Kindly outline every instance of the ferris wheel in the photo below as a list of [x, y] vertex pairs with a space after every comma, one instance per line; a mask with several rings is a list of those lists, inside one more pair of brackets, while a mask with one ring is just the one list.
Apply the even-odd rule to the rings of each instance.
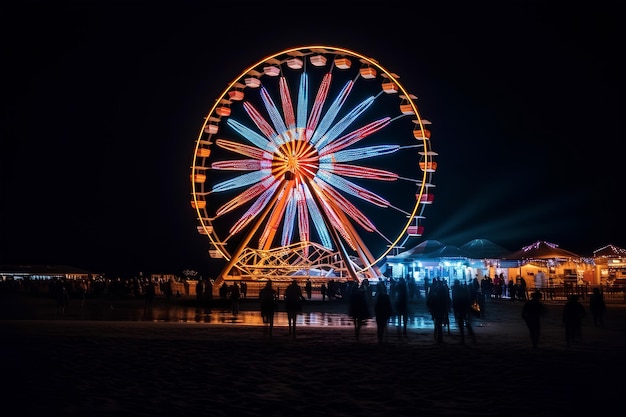
[[400, 77], [384, 68], [374, 59], [347, 49], [328, 46], [304, 46], [284, 50], [264, 58], [242, 71], [223, 91], [205, 118], [196, 141], [191, 171], [192, 207], [197, 215], [199, 233], [207, 236], [210, 257], [224, 259], [225, 267], [217, 278], [218, 283], [234, 272], [249, 279], [289, 277], [297, 270], [338, 271], [348, 279], [377, 278], [381, 275], [378, 266], [389, 252], [403, 245], [409, 238], [423, 234], [424, 208], [433, 202], [432, 178], [436, 165], [430, 143], [429, 121], [420, 116], [415, 97], [399, 81]]

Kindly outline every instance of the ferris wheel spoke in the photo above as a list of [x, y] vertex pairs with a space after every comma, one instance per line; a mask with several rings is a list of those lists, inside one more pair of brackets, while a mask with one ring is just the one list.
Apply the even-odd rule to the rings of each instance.
[[[371, 98], [363, 102], [351, 111], [347, 115], [334, 125], [322, 136], [319, 139], [315, 144], [318, 149], [320, 149], [337, 138], [352, 124], [357, 120], [362, 113], [373, 103], [373, 99]], [[353, 139], [359, 140], [365, 138], [367, 135], [367, 130], [363, 130], [362, 132], [358, 132], [359, 134]], [[374, 129], [368, 132], [373, 133]]]
[[258, 171], [250, 172], [241, 175], [216, 184], [212, 189], [213, 192], [221, 192], [244, 187], [249, 186], [256, 183], [262, 182], [271, 175], [271, 170], [264, 169]]
[[344, 213], [348, 214], [348, 218], [360, 225], [365, 231], [370, 232], [374, 230], [375, 228], [374, 224], [352, 203], [332, 187], [327, 187], [320, 183], [320, 189], [324, 193], [326, 198], [332, 199]]
[[377, 157], [390, 154], [397, 152], [401, 148], [397, 145], [378, 145], [361, 148], [348, 149], [328, 154], [324, 153], [324, 156], [320, 156], [320, 163], [335, 162], [342, 162], [357, 161], [355, 160]]
[[277, 183], [274, 177], [269, 177], [265, 180], [245, 190], [233, 198], [228, 202], [220, 207], [216, 212], [216, 216], [218, 217], [223, 215], [244, 205], [248, 202], [255, 198], [272, 186], [272, 184]]
[[320, 238], [321, 244], [328, 249], [332, 249], [334, 245], [333, 245], [331, 236], [321, 213], [321, 209], [316, 202], [312, 194], [315, 191], [311, 191], [308, 184], [303, 184], [302, 186], [305, 193], [306, 203], [314, 226]]
[[233, 226], [229, 232], [232, 236], [239, 232], [257, 216], [258, 216], [269, 201], [276, 192], [280, 182], [275, 182], [274, 184], [259, 196], [259, 197]]
[[[316, 128], [313, 136], [310, 141], [311, 143], [319, 148], [318, 141], [322, 140], [329, 132], [333, 128], [333, 123], [337, 116], [345, 101], [347, 96], [351, 90], [354, 82], [349, 81], [331, 104], [329, 108], [321, 120], [318, 127]], [[346, 124], [346, 122], [342, 122], [342, 126]]]
[[285, 212], [284, 220], [281, 239], [281, 246], [288, 246], [292, 242], [295, 223], [297, 208], [298, 200], [295, 194], [298, 192], [296, 187], [290, 190], [290, 194], [287, 200], [287, 204]]
[[265, 107], [274, 126], [273, 133], [277, 136], [274, 136], [274, 140], [278, 141], [278, 144], [281, 145], [285, 143], [286, 139], [282, 135], [288, 130], [281, 115], [279, 110], [264, 86], [261, 90], [261, 97]]
[[341, 176], [375, 180], [382, 181], [394, 181], [398, 179], [398, 174], [387, 170], [377, 169], [355, 165], [343, 164], [338, 163], [334, 164], [326, 163], [321, 163], [320, 168]]
[[306, 129], [308, 110], [308, 103], [309, 91], [308, 76], [304, 71], [300, 77], [300, 81], [298, 91], [297, 114], [296, 125], [298, 130], [304, 130], [306, 133]]
[[[228, 119], [227, 124], [230, 127], [243, 138], [248, 141], [255, 145], [258, 149], [262, 150], [271, 154], [278, 149], [276, 144], [271, 141], [272, 132], [266, 132], [266, 137], [259, 134], [243, 124], [239, 122], [234, 119]], [[246, 106], [245, 102], [243, 106]]]
[[[292, 131], [296, 127], [295, 120], [295, 116], [292, 102], [288, 84], [285, 77], [281, 77], [279, 81], [280, 94], [285, 123], [287, 131]], [[281, 123], [282, 125], [282, 118]]]
[[389, 124], [389, 117], [372, 122], [365, 126], [350, 133], [341, 138], [331, 142], [322, 147], [318, 145], [320, 152], [320, 156], [324, 156], [338, 152], [345, 148], [354, 144], [372, 134], [378, 131]]
[[268, 220], [260, 237], [258, 247], [261, 249], [268, 250], [273, 241], [285, 212], [291, 194], [290, 189], [283, 189], [279, 191], [279, 195], [272, 209]]
[[343, 238], [347, 244], [351, 249], [356, 250], [356, 246], [354, 242], [350, 233], [348, 233], [347, 227], [349, 227], [350, 223], [343, 223], [340, 219], [338, 215], [339, 211], [333, 209], [333, 208], [330, 204], [329, 200], [324, 200], [323, 205], [323, 211], [327, 217], [331, 227], [339, 233]]
[[[269, 153], [263, 148], [255, 147], [247, 145], [242, 144], [238, 142], [222, 139], [216, 139], [216, 145], [224, 149], [235, 153], [253, 158], [258, 160], [269, 159]], [[215, 162], [210, 165], [215, 169], [218, 169], [221, 164], [220, 162]]]
[[325, 183], [329, 185], [368, 202], [383, 208], [389, 206], [389, 202], [384, 198], [343, 178], [330, 172], [320, 170], [316, 179], [317, 182], [319, 177], [320, 183]]
[[323, 106], [326, 100], [326, 98], [330, 89], [331, 74], [327, 73], [324, 77], [321, 83], [314, 101], [310, 116], [306, 126], [307, 132], [307, 138], [311, 138], [309, 132], [315, 132], [321, 116]]
[[300, 187], [295, 189], [294, 191], [298, 221], [298, 226], [300, 241], [305, 242], [310, 241], [310, 230], [309, 213], [307, 209], [307, 203], [306, 198], [303, 190], [304, 184], [301, 184]]
[[274, 145], [273, 148], [276, 149], [279, 147], [281, 139], [279, 138], [277, 133], [274, 129], [254, 106], [248, 102], [244, 102], [243, 105], [247, 113], [250, 118], [265, 137]]

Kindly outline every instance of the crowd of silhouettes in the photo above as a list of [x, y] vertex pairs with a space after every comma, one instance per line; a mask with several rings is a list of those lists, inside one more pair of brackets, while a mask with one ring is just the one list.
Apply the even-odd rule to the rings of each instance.
[[[370, 319], [375, 319], [377, 342], [383, 343], [391, 324], [395, 327], [399, 337], [406, 337], [413, 308], [419, 308], [417, 303], [422, 303], [432, 317], [434, 338], [437, 344], [443, 343], [445, 330], [450, 335], [450, 316], [454, 318], [458, 331], [458, 339], [463, 345], [468, 337], [476, 343], [476, 334], [472, 321], [477, 317], [485, 317], [488, 301], [508, 296], [513, 300], [524, 301], [520, 316], [527, 327], [532, 347], [539, 348], [543, 319], [555, 305], [546, 306], [543, 302], [544, 294], [536, 288], [526, 297], [527, 288], [525, 280], [519, 276], [505, 284], [502, 277], [475, 276], [466, 283], [454, 278], [452, 287], [448, 286], [447, 280], [439, 278], [425, 279], [422, 289], [417, 287], [415, 280], [409, 278], [383, 278], [372, 286], [367, 278], [360, 281], [339, 281], [331, 279], [320, 284], [319, 289], [323, 303], [329, 301], [346, 303], [354, 326], [354, 336], [359, 341], [362, 329]], [[55, 279], [45, 283], [54, 298], [59, 316], [66, 314], [71, 297], [78, 297], [82, 309], [87, 299], [97, 293], [99, 284], [106, 282], [106, 289], [101, 293], [107, 296], [113, 309], [117, 301], [124, 297], [143, 297], [145, 312], [152, 308], [154, 298], [159, 294], [169, 298], [172, 280], [149, 279], [141, 276], [131, 280], [96, 280], [92, 281]], [[582, 324], [588, 312], [580, 301], [580, 295], [569, 293], [562, 310], [561, 317], [567, 346], [583, 341]], [[296, 338], [297, 318], [303, 310], [303, 302], [312, 299], [313, 286], [310, 279], [304, 280], [304, 294], [297, 280], [293, 279], [285, 289], [283, 298], [288, 321], [288, 334]], [[278, 287], [274, 287], [272, 281], [268, 280], [265, 286], [259, 290], [260, 312], [271, 338], [274, 331], [274, 317], [279, 308], [281, 299]], [[219, 297], [227, 302], [233, 314], [238, 314], [240, 300], [247, 298], [247, 283], [236, 281], [231, 283], [223, 282], [219, 288]], [[588, 297], [588, 307], [595, 327], [603, 327], [607, 307], [602, 289], [596, 286]], [[199, 279], [195, 287], [197, 300], [202, 301], [212, 298], [212, 281]], [[39, 293], [30, 282], [32, 293]]]

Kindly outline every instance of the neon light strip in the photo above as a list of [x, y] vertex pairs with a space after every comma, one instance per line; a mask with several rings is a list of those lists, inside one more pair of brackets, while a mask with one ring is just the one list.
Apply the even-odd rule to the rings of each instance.
[[260, 135], [256, 132], [244, 125], [234, 119], [230, 118], [227, 121], [227, 125], [237, 132], [243, 138], [247, 140], [260, 149], [272, 153], [276, 152], [277, 146], [266, 138]]
[[[331, 162], [331, 161], [340, 162], [356, 161], [356, 160], [369, 158], [394, 153], [401, 149], [399, 145], [377, 145], [369, 147], [349, 149], [335, 152], [329, 155], [325, 152], [325, 156], [319, 156], [320, 163]], [[328, 149], [329, 147], [324, 148]]]
[[315, 202], [310, 190], [309, 187], [304, 184], [302, 186], [305, 192], [306, 202], [311, 218], [320, 238], [320, 242], [324, 247], [329, 249], [333, 249], [332, 239], [331, 238], [328, 230], [323, 219], [320, 209]]
[[327, 111], [315, 131], [313, 136], [310, 140], [312, 144], [316, 145], [319, 140], [323, 137], [332, 126], [332, 124], [341, 108], [345, 102], [353, 86], [353, 82], [349, 81], [344, 86]]
[[282, 135], [287, 131], [287, 129], [281, 116], [280, 112], [274, 103], [270, 96], [265, 87], [263, 87], [260, 92], [264, 105], [275, 128], [277, 135], [271, 138], [280, 145], [285, 144], [285, 139]]
[[389, 206], [389, 202], [385, 199], [347, 180], [327, 171], [319, 170], [316, 180], [324, 181], [333, 186], [349, 194], [353, 195], [380, 207], [385, 208]]
[[320, 149], [320, 155], [326, 155], [341, 150], [378, 131], [387, 126], [390, 122], [390, 118], [385, 118], [380, 120], [372, 122], [367, 125], [348, 134], [341, 138], [330, 143], [326, 146]]
[[258, 196], [274, 184], [276, 180], [272, 175], [265, 180], [249, 188], [236, 196], [227, 203], [221, 206], [216, 212], [216, 216], [220, 216], [229, 212], [245, 204], [249, 201]]
[[398, 179], [399, 175], [390, 171], [371, 168], [353, 165], [320, 163], [319, 168], [333, 173], [337, 175], [359, 178], [363, 178], [384, 181], [394, 181]]
[[307, 131], [307, 137], [310, 137], [309, 132], [314, 132], [319, 122], [319, 118], [322, 110], [323, 105], [325, 101], [330, 88], [331, 74], [327, 73], [324, 77], [321, 83], [311, 111], [310, 117], [306, 127]]
[[246, 186], [262, 181], [270, 175], [271, 175], [271, 170], [260, 170], [241, 175], [225, 181], [215, 184], [212, 189], [213, 192], [221, 192], [230, 190]]

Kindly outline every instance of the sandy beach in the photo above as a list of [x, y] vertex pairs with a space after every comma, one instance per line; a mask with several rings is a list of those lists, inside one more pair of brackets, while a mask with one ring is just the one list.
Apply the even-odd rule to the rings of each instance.
[[[136, 321], [55, 317], [43, 305], [3, 299], [0, 314], [1, 347], [4, 406], [26, 415], [79, 416], [164, 416], [189, 415], [234, 416], [502, 416], [549, 416], [612, 411], [621, 405], [626, 346], [626, 305], [609, 303], [604, 327], [594, 327], [590, 314], [583, 320], [583, 341], [567, 347], [561, 322], [562, 303], [548, 302], [538, 349], [533, 349], [521, 313], [522, 303], [505, 300], [489, 300], [485, 317], [473, 320], [477, 343], [461, 344], [454, 322], [442, 345], [435, 344], [431, 326], [411, 326], [406, 337], [398, 334], [392, 322], [383, 344], [377, 343], [375, 322], [370, 320], [357, 341], [350, 326], [299, 326], [296, 339], [288, 336], [287, 327], [278, 324], [271, 339], [262, 325], [216, 324], [193, 322]], [[308, 309], [335, 309], [341, 315], [341, 307], [311, 302]], [[411, 307], [415, 316], [423, 315], [425, 306], [418, 302]]]

